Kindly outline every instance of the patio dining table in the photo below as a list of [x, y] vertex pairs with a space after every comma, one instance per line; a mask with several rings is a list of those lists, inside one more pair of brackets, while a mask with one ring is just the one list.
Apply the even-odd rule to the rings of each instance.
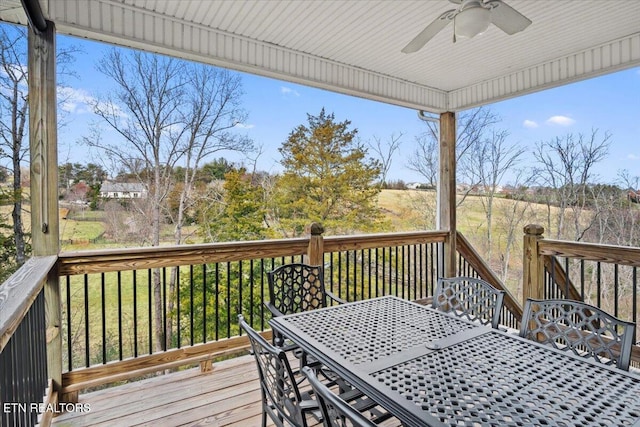
[[411, 302], [389, 296], [274, 318], [270, 321], [271, 326], [292, 340], [304, 350], [384, 407], [406, 426], [438, 426], [442, 425], [469, 426], [640, 426], [640, 376], [521, 338], [515, 334], [487, 327]]

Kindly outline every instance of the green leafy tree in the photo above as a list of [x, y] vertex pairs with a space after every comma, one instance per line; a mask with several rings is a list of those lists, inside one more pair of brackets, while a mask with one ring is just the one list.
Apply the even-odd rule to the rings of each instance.
[[221, 180], [225, 179], [225, 174], [233, 169], [233, 166], [224, 158], [219, 158], [214, 160], [203, 165], [198, 171], [198, 179], [204, 182], [208, 183], [214, 180]]
[[308, 124], [299, 126], [290, 133], [287, 139], [279, 149], [283, 159], [284, 172], [276, 184], [272, 217], [279, 226], [282, 234], [286, 236], [296, 236], [302, 234], [306, 226], [312, 222], [319, 222], [331, 233], [340, 234], [358, 231], [371, 231], [379, 229], [383, 226], [383, 216], [377, 205], [377, 196], [380, 190], [376, 183], [380, 179], [381, 167], [378, 161], [367, 157], [367, 148], [356, 139], [357, 129], [350, 129], [351, 121], [336, 122], [333, 114], [327, 114], [323, 108], [318, 116], [308, 115]]
[[222, 190], [222, 198], [218, 206], [210, 206], [204, 216], [207, 220], [204, 224], [203, 234], [213, 241], [258, 240], [265, 238], [265, 223], [264, 219], [266, 214], [263, 188], [255, 182], [255, 176], [247, 173], [245, 168], [231, 170], [224, 175], [225, 180]]

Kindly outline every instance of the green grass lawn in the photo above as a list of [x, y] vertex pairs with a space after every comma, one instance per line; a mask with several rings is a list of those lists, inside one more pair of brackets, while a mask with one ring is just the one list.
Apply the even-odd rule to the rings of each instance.
[[61, 219], [60, 224], [60, 237], [63, 242], [76, 240], [79, 241], [92, 241], [100, 237], [104, 232], [104, 226], [102, 221], [79, 221], [67, 219]]

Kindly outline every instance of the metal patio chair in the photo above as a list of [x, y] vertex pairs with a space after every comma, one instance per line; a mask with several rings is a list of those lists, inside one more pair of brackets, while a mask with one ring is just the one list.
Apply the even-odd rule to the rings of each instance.
[[566, 351], [571, 351], [575, 354], [583, 357], [590, 358], [607, 365], [614, 365], [623, 370], [628, 370], [630, 362], [633, 343], [635, 336], [635, 324], [620, 319], [592, 305], [579, 301], [559, 299], [550, 299], [546, 300], [528, 299], [524, 307], [520, 336]]
[[460, 276], [462, 277], [444, 278], [438, 279], [432, 302], [433, 308], [473, 321], [477, 321], [485, 325], [490, 325], [494, 328], [498, 328], [505, 292], [497, 289], [482, 279]]
[[[379, 423], [388, 419], [391, 415], [387, 411], [381, 412], [379, 407], [370, 398], [366, 397], [362, 400], [360, 400], [350, 403], [343, 399], [350, 393], [344, 393], [340, 395], [335, 394], [324, 384], [318, 379], [313, 370], [308, 367], [303, 367], [302, 372], [307, 378], [315, 394], [318, 405], [320, 408], [322, 421], [324, 427], [375, 427]], [[368, 419], [362, 414], [368, 412], [374, 418]]]
[[[325, 289], [322, 266], [315, 266], [299, 263], [292, 263], [283, 265], [267, 273], [269, 288], [269, 301], [265, 305], [274, 317], [282, 316], [288, 314], [298, 313], [328, 306], [330, 300], [337, 303], [346, 302]], [[302, 365], [307, 364], [306, 357], [295, 344], [288, 342], [281, 334], [274, 331], [273, 336], [273, 344], [287, 351], [293, 350], [301, 360]]]
[[[319, 410], [317, 403], [308, 396], [301, 393], [285, 352], [281, 349], [274, 347], [251, 327], [240, 314], [238, 318], [240, 327], [247, 333], [258, 368], [260, 381], [262, 400], [262, 427], [266, 427], [268, 414], [277, 427], [282, 427], [290, 425], [296, 427], [307, 427], [306, 414]], [[317, 417], [321, 417], [318, 412]]]

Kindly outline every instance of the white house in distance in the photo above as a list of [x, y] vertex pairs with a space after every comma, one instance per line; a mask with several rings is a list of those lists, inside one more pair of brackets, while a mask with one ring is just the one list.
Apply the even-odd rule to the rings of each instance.
[[142, 199], [147, 198], [148, 192], [145, 186], [139, 183], [119, 183], [105, 182], [101, 185], [100, 194], [100, 198], [113, 199]]

